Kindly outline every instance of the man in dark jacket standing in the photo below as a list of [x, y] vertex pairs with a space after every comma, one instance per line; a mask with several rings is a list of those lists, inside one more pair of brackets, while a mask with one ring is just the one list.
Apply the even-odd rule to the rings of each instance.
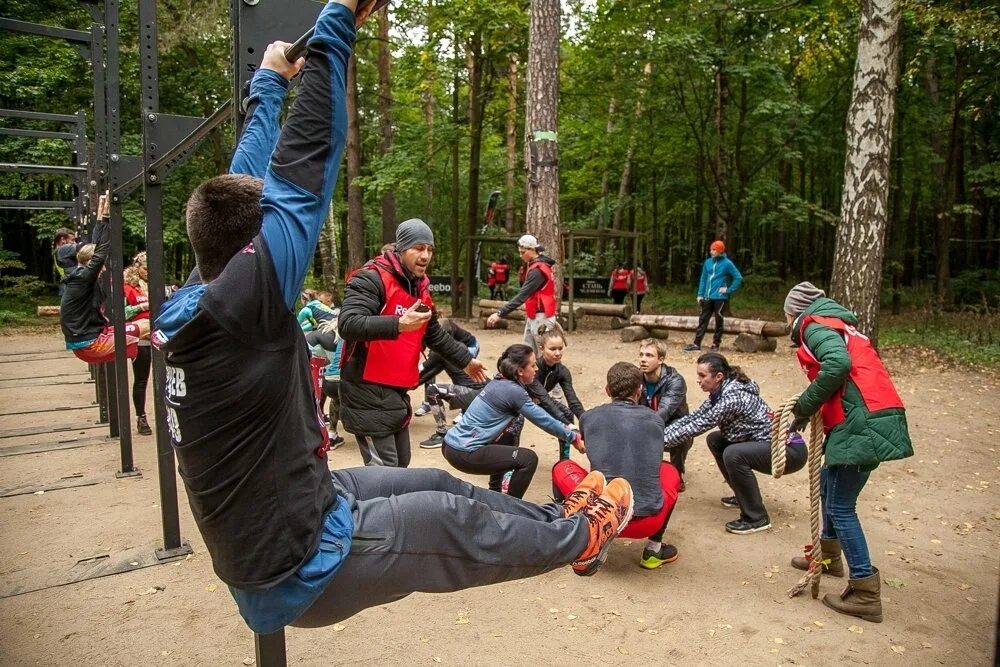
[[422, 220], [412, 219], [398, 225], [394, 247], [367, 263], [348, 280], [337, 329], [345, 342], [341, 370], [341, 416], [346, 430], [356, 436], [365, 465], [408, 467], [411, 455], [408, 428], [412, 413], [407, 391], [419, 385], [419, 356], [426, 346], [477, 381], [486, 381], [484, 367], [468, 349], [443, 330], [431, 310], [432, 302], [426, 273], [434, 251], [434, 233]]
[[[643, 373], [643, 391], [639, 399], [639, 404], [652, 408], [667, 426], [679, 418], [690, 414], [686, 396], [686, 382], [679, 372], [665, 363], [667, 349], [665, 344], [658, 339], [647, 338], [640, 343], [638, 367]], [[680, 492], [685, 490], [685, 459], [693, 444], [693, 438], [669, 450], [671, 464], [677, 469], [681, 476]]]

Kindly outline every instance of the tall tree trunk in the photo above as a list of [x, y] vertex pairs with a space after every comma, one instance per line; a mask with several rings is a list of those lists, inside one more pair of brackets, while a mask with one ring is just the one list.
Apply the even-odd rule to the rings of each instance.
[[[600, 201], [601, 211], [598, 221], [598, 229], [606, 229], [609, 222], [608, 218], [610, 186], [608, 169], [606, 165], [602, 174], [601, 187], [601, 197]], [[596, 254], [598, 273], [604, 274], [609, 266], [606, 257], [606, 242], [603, 238], [598, 240]], [[605, 134], [609, 139], [614, 129], [614, 120], [617, 109], [617, 100], [612, 96], [609, 103]], [[617, 74], [617, 68], [613, 68], [613, 79]]]
[[[378, 46], [379, 110], [379, 153], [382, 158], [390, 152], [393, 141], [391, 84], [390, 74], [391, 60], [388, 8], [384, 7], [377, 12]], [[394, 192], [387, 190], [381, 194], [382, 243], [392, 242], [395, 237], [396, 217]]]
[[[471, 236], [479, 232], [479, 191], [483, 114], [482, 70], [483, 66], [482, 45], [482, 34], [477, 30], [471, 38], [466, 51], [469, 84], [468, 99], [468, 116], [470, 149], [469, 154], [468, 187], [468, 205], [466, 215], [466, 233]], [[474, 286], [479, 272], [479, 267], [475, 265], [477, 253], [471, 253], [467, 259], [468, 265], [467, 275], [471, 275]]]
[[[712, 190], [712, 205], [714, 233], [716, 238], [728, 241], [731, 226], [734, 221], [730, 219], [728, 214], [729, 204], [728, 169], [725, 145], [727, 128], [726, 117], [729, 101], [729, 91], [728, 76], [725, 62], [720, 58], [715, 65], [715, 86], [714, 117], [715, 143], [711, 166], [714, 186]], [[720, 13], [716, 19], [717, 46], [722, 49], [724, 45], [723, 37], [724, 33], [723, 19]]]
[[347, 215], [348, 270], [356, 269], [366, 261], [365, 238], [365, 229], [363, 213], [363, 194], [360, 188], [354, 184], [354, 180], [361, 175], [361, 160], [360, 147], [361, 143], [358, 119], [358, 103], [357, 60], [353, 53], [348, 63], [346, 84], [347, 98], [348, 132], [346, 150]]
[[631, 177], [639, 127], [646, 95], [648, 91], [652, 68], [652, 64], [648, 61], [643, 68], [643, 83], [635, 107], [635, 122], [631, 129], [619, 185], [618, 198], [615, 206], [612, 223], [612, 229], [621, 230], [622, 215], [628, 199], [628, 195], [631, 191]]
[[337, 244], [336, 221], [334, 213], [334, 206], [329, 206], [325, 222], [320, 232], [318, 247], [320, 256], [320, 263], [324, 288], [334, 294], [337, 293], [339, 280], [338, 278], [339, 272], [337, 252]]
[[528, 231], [534, 233], [556, 263], [553, 269], [557, 307], [562, 295], [562, 262], [563, 256], [560, 233], [558, 151], [557, 138], [559, 93], [560, 0], [533, 0], [531, 6], [526, 100], [525, 147], [527, 154], [526, 223]]
[[[460, 84], [458, 64], [459, 60], [459, 42], [457, 32], [453, 36], [454, 62], [454, 71], [452, 85], [452, 113], [453, 135], [451, 149], [451, 207], [450, 236], [452, 252], [450, 265], [451, 273], [451, 302], [453, 315], [458, 313], [461, 301], [459, 297], [460, 267], [460, 256], [462, 248], [459, 241], [460, 218], [460, 207], [459, 203], [460, 193], [459, 166], [460, 153], [459, 149], [460, 103]], [[465, 285], [465, 289], [469, 289], [469, 285]]]
[[847, 154], [841, 210], [842, 217], [837, 233], [831, 293], [841, 304], [857, 313], [859, 320], [858, 328], [877, 345], [879, 305], [885, 233], [888, 217], [887, 205], [896, 86], [898, 77], [899, 20], [900, 12], [897, 0], [861, 0], [858, 55], [847, 125]]
[[504, 213], [505, 227], [508, 233], [514, 233], [516, 229], [515, 210], [515, 202], [517, 151], [516, 131], [517, 127], [517, 88], [518, 66], [517, 54], [511, 53], [508, 60], [506, 134], [505, 132], [507, 168], [505, 175], [505, 202]]

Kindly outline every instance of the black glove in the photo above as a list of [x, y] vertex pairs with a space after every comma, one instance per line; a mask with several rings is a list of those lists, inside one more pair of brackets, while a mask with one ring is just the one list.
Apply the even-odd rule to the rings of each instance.
[[800, 416], [795, 419], [790, 426], [789, 429], [790, 432], [800, 432], [805, 429], [808, 425], [810, 421], [810, 416]]

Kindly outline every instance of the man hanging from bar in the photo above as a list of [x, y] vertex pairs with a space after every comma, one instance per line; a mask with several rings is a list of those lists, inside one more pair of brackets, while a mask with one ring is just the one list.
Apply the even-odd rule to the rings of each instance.
[[[187, 227], [201, 275], [167, 301], [156, 320], [153, 341], [166, 355], [165, 401], [170, 433], [192, 511], [219, 577], [227, 583], [245, 621], [258, 633], [271, 633], [288, 624], [305, 627], [326, 626], [364, 609], [400, 599], [415, 591], [446, 592], [540, 574], [570, 563], [579, 575], [592, 575], [606, 559], [609, 544], [632, 515], [632, 492], [626, 481], [606, 484], [598, 472], [586, 479], [564, 504], [537, 505], [470, 485], [440, 470], [373, 467], [329, 471], [326, 455], [327, 435], [313, 396], [306, 343], [292, 313], [332, 197], [346, 135], [345, 72], [357, 26], [383, 0], [364, 0], [355, 17], [355, 0], [339, 0], [324, 7], [309, 43], [309, 60], [290, 63], [283, 56], [284, 43], [270, 44], [252, 82], [248, 122], [228, 174], [208, 180], [193, 192], [187, 204]], [[276, 124], [289, 82], [301, 70], [301, 84], [283, 129]], [[482, 365], [471, 370], [483, 377]]]

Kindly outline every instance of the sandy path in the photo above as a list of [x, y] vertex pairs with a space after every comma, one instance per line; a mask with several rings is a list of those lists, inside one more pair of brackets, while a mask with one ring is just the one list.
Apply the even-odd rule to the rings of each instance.
[[[775, 529], [765, 534], [732, 537], [722, 528], [734, 515], [717, 502], [727, 492], [701, 437], [689, 457], [688, 491], [682, 495], [666, 538], [680, 549], [680, 560], [651, 573], [636, 567], [642, 542], [619, 541], [606, 567], [592, 579], [577, 578], [568, 569], [537, 578], [447, 595], [415, 595], [391, 606], [370, 609], [331, 630], [288, 630], [289, 664], [649, 664], [990, 664], [996, 620], [1000, 518], [997, 379], [927, 364], [926, 360], [891, 356], [888, 361], [907, 406], [916, 455], [910, 460], [885, 465], [874, 473], [859, 505], [875, 564], [899, 588], [884, 586], [885, 623], [872, 624], [840, 616], [808, 598], [787, 599], [784, 592], [799, 576], [787, 564], [809, 538], [806, 473], [760, 481]], [[210, 564], [181, 493], [182, 533], [196, 549], [193, 557], [178, 563], [0, 599], [0, 665], [238, 665], [253, 652], [252, 637]], [[111, 443], [40, 454], [0, 458], [0, 487], [49, 482], [74, 474], [99, 482], [89, 486], [0, 499], [0, 582], [26, 584], [70, 567], [77, 559], [136, 546], [157, 547], [160, 533], [153, 439], [135, 436], [136, 462], [145, 474], [139, 479], [116, 480], [117, 446]], [[57, 359], [0, 364], [0, 413], [63, 405], [90, 405], [93, 385], [28, 386], [32, 381], [8, 379], [59, 374], [82, 382], [85, 365], [65, 354]], [[604, 372], [613, 361], [634, 359], [635, 344], [621, 344], [611, 331], [588, 331], [573, 336], [566, 356], [582, 399], [589, 408], [603, 401]], [[729, 356], [760, 382], [765, 398], [774, 403], [801, 389], [805, 382], [786, 344], [775, 354]], [[0, 431], [42, 425], [79, 425], [95, 420], [96, 407], [88, 410], [0, 417]], [[543, 502], [549, 487], [545, 471], [556, 460], [556, 445], [530, 425], [522, 443], [536, 448], [542, 462], [527, 498]], [[0, 354], [61, 349], [56, 335], [0, 338]], [[692, 407], [703, 399], [695, 386], [693, 356], [680, 352], [680, 339], [670, 341], [669, 361], [686, 375]], [[482, 333], [483, 355], [492, 365], [502, 348], [520, 338], [514, 331]], [[330, 456], [331, 466], [348, 467], [361, 462], [355, 443], [350, 442]], [[414, 450], [413, 466], [448, 467], [437, 450]], [[416, 420], [411, 432], [415, 444], [434, 430], [430, 417]], [[53, 435], [0, 439], [0, 447], [36, 442]], [[822, 590], [839, 590], [842, 580], [828, 578]]]

